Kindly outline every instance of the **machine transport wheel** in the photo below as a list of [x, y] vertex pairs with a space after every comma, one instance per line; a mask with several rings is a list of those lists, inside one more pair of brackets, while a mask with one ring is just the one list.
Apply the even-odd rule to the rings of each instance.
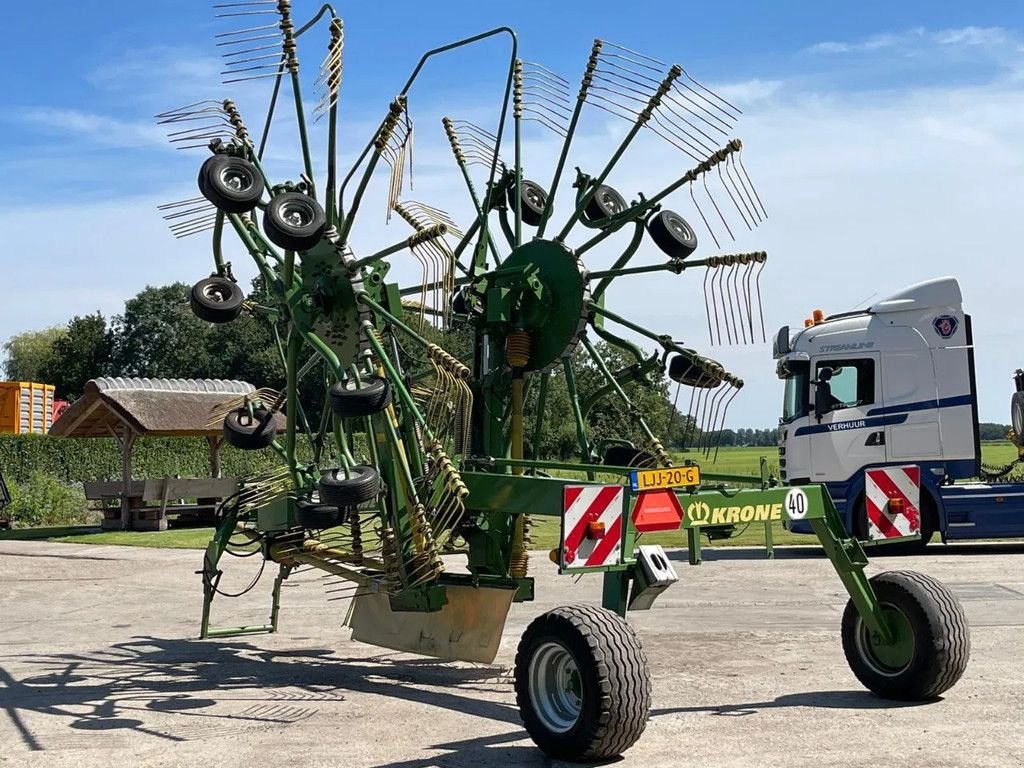
[[223, 431], [225, 441], [230, 445], [241, 450], [261, 450], [268, 447], [272, 444], [276, 434], [276, 421], [265, 408], [255, 408], [251, 416], [247, 408], [241, 407], [228, 413], [224, 420]]
[[371, 416], [384, 410], [392, 401], [391, 385], [387, 378], [374, 375], [363, 376], [362, 382], [357, 383], [354, 378], [335, 382], [330, 389], [330, 399], [332, 411], [338, 418], [347, 418]]
[[344, 468], [331, 469], [323, 473], [319, 482], [319, 490], [321, 502], [344, 510], [375, 499], [380, 491], [380, 477], [375, 467], [364, 465], [350, 467], [347, 478]]
[[603, 458], [603, 464], [607, 466], [630, 467], [653, 467], [657, 465], [657, 461], [654, 455], [646, 451], [629, 446], [619, 445], [613, 445], [606, 448]]
[[206, 160], [199, 171], [198, 186], [203, 196], [217, 208], [227, 213], [239, 214], [252, 210], [258, 202], [264, 189], [263, 178], [256, 166], [245, 159], [225, 154], [216, 154]]
[[[535, 182], [524, 179], [521, 183], [521, 211], [522, 221], [529, 226], [538, 226], [543, 216], [548, 196], [544, 188]], [[507, 195], [510, 208], [515, 210], [515, 184], [509, 186]]]
[[325, 504], [318, 500], [299, 499], [296, 503], [297, 516], [298, 522], [303, 528], [321, 530], [334, 527], [340, 524], [340, 513], [337, 507]]
[[316, 200], [308, 195], [298, 192], [284, 192], [273, 197], [264, 209], [263, 228], [269, 240], [285, 250], [298, 251], [306, 251], [316, 245], [320, 240], [326, 227], [326, 213]]
[[585, 213], [591, 222], [597, 223], [627, 209], [628, 205], [624, 198], [612, 187], [605, 185], [601, 185], [595, 191], [585, 208]]
[[190, 298], [190, 304], [193, 314], [200, 319], [213, 323], [225, 323], [230, 322], [237, 318], [241, 312], [244, 296], [239, 286], [229, 279], [221, 277], [210, 277], [196, 283], [192, 288]]
[[539, 747], [553, 758], [574, 761], [600, 761], [620, 755], [637, 741], [645, 729], [650, 709], [651, 689], [646, 655], [634, 630], [614, 612], [592, 606], [568, 606], [554, 609], [536, 618], [528, 627], [520, 640], [515, 661], [515, 686], [517, 703], [527, 732]]
[[970, 640], [967, 621], [960, 603], [944, 585], [930, 577], [913, 571], [888, 571], [873, 577], [870, 581], [884, 616], [895, 634], [894, 642], [886, 644], [866, 627], [852, 601], [848, 602], [842, 620], [842, 643], [849, 665], [856, 676], [868, 689], [882, 698], [906, 701], [922, 701], [934, 699], [953, 686], [964, 673], [970, 653]]
[[652, 239], [661, 251], [673, 259], [682, 260], [694, 253], [698, 244], [696, 236], [691, 226], [678, 214], [669, 210], [663, 210], [648, 220], [647, 229]]

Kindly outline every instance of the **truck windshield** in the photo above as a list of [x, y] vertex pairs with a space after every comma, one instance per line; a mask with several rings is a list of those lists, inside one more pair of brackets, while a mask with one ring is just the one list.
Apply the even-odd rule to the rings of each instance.
[[784, 379], [785, 385], [782, 422], [787, 423], [808, 413], [809, 364], [807, 362], [791, 361], [787, 367], [787, 374]]

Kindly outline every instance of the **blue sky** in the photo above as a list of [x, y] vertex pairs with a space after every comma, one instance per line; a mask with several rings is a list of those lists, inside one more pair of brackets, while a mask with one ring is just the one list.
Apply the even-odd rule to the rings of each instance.
[[[685, 67], [698, 78], [713, 84], [745, 110], [736, 132], [745, 142], [745, 160], [771, 213], [770, 221], [735, 247], [764, 247], [772, 257], [764, 277], [768, 328], [800, 321], [815, 305], [839, 312], [874, 294], [884, 295], [918, 280], [949, 273], [961, 277], [967, 306], [975, 315], [983, 418], [1003, 421], [1022, 323], [1017, 320], [1015, 279], [1021, 231], [1024, 107], [1024, 9], [1018, 3], [888, 2], [651, 3], [626, 14], [624, 3], [455, 2], [337, 5], [346, 26], [345, 69], [342, 91], [343, 157], [360, 145], [424, 49], [499, 24], [517, 28], [523, 58], [543, 63], [576, 85], [593, 37], [602, 37]], [[0, 285], [35, 285], [34, 291], [2, 289], [0, 340], [22, 330], [61, 323], [74, 314], [100, 310], [109, 316], [146, 283], [193, 282], [209, 272], [208, 246], [198, 238], [175, 242], [154, 210], [158, 202], [191, 196], [200, 155], [173, 151], [152, 122], [153, 113], [203, 98], [234, 95], [254, 125], [267, 92], [257, 83], [233, 91], [220, 86], [213, 34], [224, 29], [204, 2], [103, 2], [50, 2], [42, 13], [23, 3], [5, 11], [7, 28], [19, 31], [5, 42], [5, 86], [0, 97], [0, 224], [8, 235]], [[505, 48], [495, 43], [432, 64], [412, 96], [419, 157], [416, 197], [459, 213], [465, 205], [439, 150], [438, 115], [491, 115]], [[699, 282], [686, 274], [674, 281], [641, 279], [612, 293], [616, 308], [719, 358], [749, 382], [729, 418], [733, 425], [767, 426], [775, 421], [780, 394], [767, 348], [708, 349]], [[680, 155], [645, 146], [616, 172], [625, 192], [654, 191], [667, 168], [676, 176], [687, 168]], [[573, 160], [585, 166], [603, 163], [622, 129], [593, 118]], [[557, 145], [531, 133], [527, 165], [546, 177]], [[366, 247], [398, 239], [381, 217], [361, 222]], [[311, 72], [323, 54], [324, 35], [312, 33], [299, 54]], [[285, 125], [276, 158], [283, 168], [295, 164]], [[297, 18], [316, 10], [312, 2], [294, 0]]]

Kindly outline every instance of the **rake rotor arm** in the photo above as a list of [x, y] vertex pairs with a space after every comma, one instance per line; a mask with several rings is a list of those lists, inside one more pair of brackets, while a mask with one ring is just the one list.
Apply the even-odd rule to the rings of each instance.
[[[597, 275], [601, 275], [601, 282], [593, 289], [591, 294], [592, 300], [597, 300], [601, 297], [612, 281], [632, 258], [640, 247], [644, 234], [644, 224], [643, 220], [636, 220], [635, 225], [635, 230], [631, 239], [626, 248], [613, 264], [611, 268], [603, 273], [592, 273], [588, 276], [593, 280]], [[591, 243], [588, 243], [576, 253], [582, 253]]]
[[617, 379], [609, 369], [606, 362], [586, 335], [582, 335], [581, 341], [600, 371], [602, 375], [636, 419], [641, 429], [652, 444], [660, 445], [660, 442], [641, 415], [639, 410], [633, 403]]
[[[651, 114], [660, 105], [661, 100], [671, 87], [673, 82], [683, 73], [679, 65], [673, 65], [655, 93], [651, 97], [646, 107], [638, 116], [631, 128], [609, 160], [600, 174], [583, 193], [577, 201], [576, 208], [556, 238], [559, 241], [564, 241], [580, 217], [596, 191], [605, 181], [636, 136], [650, 118]], [[652, 199], [647, 205], [657, 201]]]

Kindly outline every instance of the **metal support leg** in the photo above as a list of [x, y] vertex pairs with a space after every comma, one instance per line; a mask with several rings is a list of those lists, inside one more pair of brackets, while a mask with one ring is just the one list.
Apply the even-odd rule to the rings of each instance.
[[766, 554], [768, 559], [774, 559], [775, 555], [773, 541], [773, 531], [771, 522], [764, 522], [764, 534]]
[[614, 571], [604, 573], [603, 581], [602, 604], [604, 608], [615, 612], [624, 618], [626, 614], [630, 576], [629, 571]]
[[825, 516], [821, 519], [813, 519], [809, 521], [821, 544], [868, 629], [879, 634], [882, 642], [894, 643], [894, 636], [883, 616], [879, 602], [864, 571], [868, 561], [863, 549], [858, 541], [847, 534], [829, 496], [825, 492], [824, 497]]
[[702, 562], [700, 532], [698, 528], [687, 528], [688, 555], [689, 565], [698, 565]]

